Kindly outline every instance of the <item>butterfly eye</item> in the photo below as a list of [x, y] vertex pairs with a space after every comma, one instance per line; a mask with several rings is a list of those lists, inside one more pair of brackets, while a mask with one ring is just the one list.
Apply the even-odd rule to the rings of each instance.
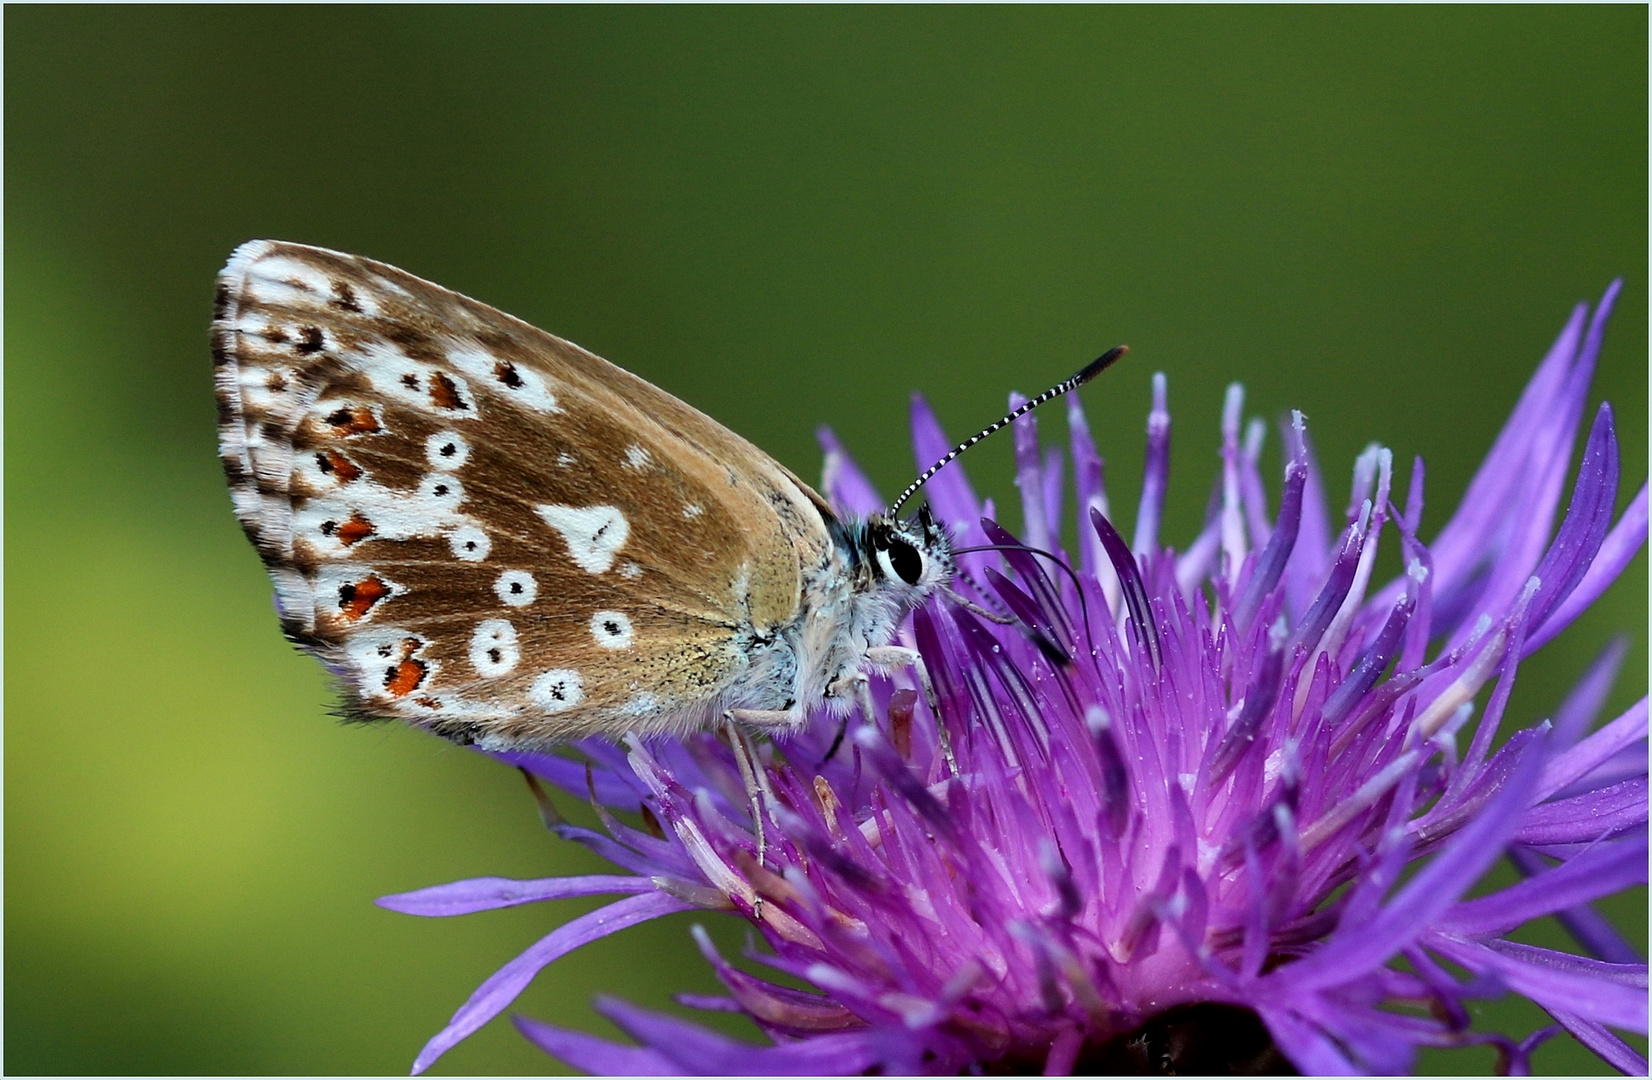
[[908, 585], [916, 585], [922, 578], [924, 567], [924, 557], [920, 551], [898, 536], [890, 535], [887, 540], [887, 547], [880, 548], [877, 553], [877, 557], [887, 575], [897, 577]]

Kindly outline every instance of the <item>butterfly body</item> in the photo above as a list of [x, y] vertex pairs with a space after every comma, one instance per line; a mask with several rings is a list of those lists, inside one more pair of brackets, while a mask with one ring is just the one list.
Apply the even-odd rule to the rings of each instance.
[[720, 723], [728, 713], [776, 729], [797, 728], [820, 703], [847, 708], [847, 690], [892, 639], [904, 614], [951, 581], [950, 539], [930, 518], [841, 520], [814, 490], [753, 445], [683, 402], [589, 352], [475, 301], [371, 260], [294, 244], [254, 241], [239, 248], [220, 275], [213, 338], [221, 452], [237, 514], [273, 578], [283, 630], [335, 673], [353, 715], [403, 719], [457, 741], [524, 749], [597, 734], [681, 734]]

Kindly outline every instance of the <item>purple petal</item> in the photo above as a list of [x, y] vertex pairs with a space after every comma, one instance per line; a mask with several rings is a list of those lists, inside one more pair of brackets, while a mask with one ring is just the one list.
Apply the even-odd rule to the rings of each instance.
[[828, 997], [804, 992], [768, 983], [729, 965], [717, 951], [702, 927], [696, 924], [691, 930], [702, 954], [734, 997], [732, 1001], [762, 1023], [798, 1034], [837, 1031], [860, 1024], [858, 1018], [842, 1005]]
[[1328, 728], [1339, 724], [1372, 687], [1387, 668], [1401, 642], [1404, 631], [1415, 609], [1416, 595], [1408, 591], [1398, 601], [1371, 646], [1363, 653], [1321, 710], [1321, 723]]
[[562, 824], [555, 827], [555, 834], [562, 839], [580, 844], [606, 860], [640, 875], [650, 876], [663, 873], [680, 874], [692, 864], [678, 860], [667, 861], [637, 851], [619, 843], [605, 834], [571, 824]]
[[652, 1049], [615, 1043], [586, 1033], [549, 1025], [528, 1017], [517, 1015], [511, 1021], [523, 1035], [546, 1053], [579, 1070], [598, 1076], [653, 1076], [682, 1075], [683, 1071], [665, 1056]]
[[423, 1073], [448, 1049], [473, 1033], [508, 1006], [543, 967], [578, 947], [634, 925], [680, 911], [691, 910], [693, 906], [659, 891], [652, 891], [615, 902], [573, 920], [552, 932], [488, 978], [455, 1014], [447, 1026], [427, 1043], [414, 1062], [413, 1074]]
[[1166, 379], [1164, 373], [1156, 372], [1152, 379], [1152, 404], [1147, 423], [1147, 446], [1139, 508], [1134, 535], [1133, 550], [1138, 556], [1157, 557], [1158, 531], [1167, 486], [1171, 433], [1171, 418], [1166, 405]]
[[875, 726], [867, 724], [854, 733], [852, 737], [856, 745], [865, 752], [888, 783], [921, 815], [936, 834], [953, 846], [957, 844], [953, 822], [939, 802], [913, 773], [907, 763], [900, 758]]
[[1500, 941], [1485, 944], [1431, 934], [1428, 947], [1472, 971], [1495, 973], [1509, 988], [1545, 1006], [1554, 1004], [1599, 1023], [1647, 1032], [1648, 1011], [1646, 966], [1610, 965], [1565, 954]]
[[1576, 588], [1555, 608], [1535, 634], [1528, 638], [1525, 649], [1528, 654], [1546, 643], [1568, 626], [1613, 583], [1648, 539], [1648, 487], [1644, 482], [1637, 495], [1608, 535]]
[[[1057, 631], [1055, 642], [1070, 654], [1076, 649], [1076, 629], [1072, 624], [1067, 607], [1045, 570], [1046, 559], [1034, 555], [1032, 549], [1022, 545], [1015, 536], [987, 517], [979, 523], [982, 531], [993, 544], [1001, 545], [1003, 549], [1000, 553], [1016, 572], [1027, 592], [1028, 598], [1038, 605], [1040, 612], [1039, 625], [1048, 625]], [[1064, 564], [1052, 562], [1052, 568], [1064, 568]]]
[[1512, 839], [1524, 844], [1539, 845], [1587, 842], [1620, 835], [1638, 826], [1644, 826], [1648, 819], [1648, 778], [1642, 775], [1597, 791], [1539, 805], [1526, 813]]
[[1535, 573], [1542, 583], [1531, 605], [1529, 617], [1532, 626], [1540, 626], [1559, 603], [1566, 599], [1582, 579], [1596, 555], [1609, 529], [1618, 485], [1619, 463], [1611, 406], [1602, 401], [1590, 431], [1568, 509], [1558, 533]]
[[[1270, 537], [1257, 562], [1245, 591], [1235, 608], [1234, 623], [1241, 631], [1248, 628], [1263, 600], [1279, 582], [1296, 541], [1301, 519], [1302, 501], [1306, 478], [1306, 462], [1299, 457], [1291, 461], [1287, 468], [1277, 527]], [[1301, 414], [1296, 413], [1299, 424]]]
[[1156, 671], [1162, 666], [1162, 645], [1156, 624], [1151, 612], [1145, 587], [1136, 560], [1109, 521], [1098, 513], [1091, 511], [1090, 521], [1118, 575], [1132, 621]]
[[[635, 813], [639, 805], [639, 793], [629, 773], [617, 774], [601, 766], [590, 768], [587, 762], [575, 760], [552, 754], [515, 751], [489, 751], [488, 756], [525, 770], [583, 800], [588, 799], [590, 787], [595, 787], [597, 801], [606, 807]], [[591, 785], [586, 784], [588, 772]]]
[[762, 1047], [740, 1042], [679, 1019], [644, 1010], [614, 998], [600, 997], [594, 1004], [599, 1012], [640, 1042], [651, 1047], [689, 1073], [701, 1075], [852, 1075], [863, 1072], [878, 1062], [865, 1033], [827, 1034], [776, 1046]]
[[1211, 751], [1209, 770], [1209, 784], [1218, 786], [1253, 746], [1261, 722], [1272, 710], [1278, 695], [1283, 667], [1283, 649], [1271, 649], [1264, 660], [1258, 676], [1246, 690], [1239, 716]]
[[1600, 1024], [1582, 1017], [1571, 1011], [1550, 1005], [1546, 1007], [1548, 1012], [1581, 1042], [1608, 1063], [1626, 1075], [1644, 1076], [1648, 1074], [1648, 1060]]
[[[1564, 386], [1578, 352], [1588, 308], [1580, 303], [1543, 362], [1539, 365], [1468, 488], [1455, 513], [1432, 544], [1438, 576], [1436, 588], [1442, 594], [1458, 589], [1491, 549], [1507, 515], [1507, 503], [1527, 486], [1534, 433], [1549, 430], [1563, 411], [1561, 403]], [[1549, 522], [1545, 515], [1540, 523], [1546, 537]]]
[[[1068, 418], [1070, 449], [1074, 466], [1074, 484], [1079, 520], [1084, 521], [1092, 508], [1108, 514], [1109, 506], [1105, 490], [1103, 462], [1096, 449], [1076, 390], [1068, 394]], [[1079, 531], [1079, 548], [1083, 573], [1094, 576], [1107, 561], [1096, 539], [1082, 527]]]
[[432, 917], [458, 915], [554, 899], [616, 893], [639, 893], [653, 890], [655, 886], [648, 878], [618, 875], [590, 875], [575, 877], [522, 880], [493, 877], [470, 879], [379, 898], [375, 903], [380, 907], [406, 914]]
[[1415, 1058], [1414, 1043], [1434, 1032], [1437, 1024], [1418, 1018], [1401, 1016], [1355, 1006], [1351, 1007], [1324, 997], [1316, 997], [1302, 1003], [1298, 1011], [1336, 1039], [1340, 1047], [1365, 1072], [1380, 1075], [1402, 1075], [1410, 1072]]
[[1365, 538], [1357, 524], [1346, 527], [1329, 570], [1325, 576], [1323, 586], [1294, 630], [1287, 651], [1298, 649], [1311, 650], [1317, 646], [1346, 599], [1353, 584], [1359, 565]]
[[[1596, 958], [1617, 964], [1632, 964], [1640, 962], [1640, 953], [1629, 945], [1620, 932], [1587, 901], [1556, 912], [1556, 918], [1582, 947]], [[1510, 861], [1525, 875], [1532, 878], [1549, 871], [1547, 863], [1533, 851], [1514, 844], [1509, 850]], [[1593, 848], [1578, 854], [1588, 854]]]
[[1529, 921], [1647, 881], [1647, 837], [1628, 839], [1619, 844], [1603, 844], [1561, 865], [1491, 895], [1455, 905], [1433, 927], [1440, 932], [1461, 935], [1503, 934]]
[[1299, 623], [1326, 577], [1326, 572], [1335, 553], [1332, 549], [1332, 535], [1323, 483], [1305, 426], [1298, 430], [1294, 424], [1283, 429], [1285, 444], [1294, 459], [1298, 457], [1305, 461], [1307, 470], [1298, 539], [1287, 564], [1286, 577], [1288, 603], [1292, 624]]
[[1283, 1009], [1260, 1006], [1257, 1011], [1281, 1051], [1296, 1067], [1300, 1074], [1310, 1076], [1357, 1075], [1361, 1072], [1322, 1030]]
[[1289, 982], [1293, 992], [1325, 988], [1352, 981], [1388, 959], [1415, 938], [1476, 881], [1499, 856], [1520, 818], [1519, 811], [1528, 804], [1542, 761], [1543, 740], [1538, 738], [1527, 748], [1499, 792], [1433, 859], [1383, 906], [1375, 917], [1357, 926], [1342, 925], [1318, 951], [1299, 961], [1281, 966], [1263, 981]]
[[1258, 465], [1267, 428], [1259, 418], [1252, 418], [1246, 429], [1243, 450], [1239, 460], [1241, 499], [1245, 512], [1246, 524], [1252, 546], [1258, 548], [1265, 547], [1271, 539], [1274, 519], [1269, 517], [1266, 490]]
[[1065, 665], [1072, 662], [1072, 643], [1062, 641], [1063, 635], [1052, 620], [1045, 617], [1044, 609], [1031, 597], [990, 566], [986, 571], [986, 579], [1012, 614], [1030, 631], [1035, 644], [1056, 664]]
[[1648, 699], [1644, 697], [1616, 719], [1548, 763], [1539, 782], [1536, 795], [1537, 800], [1546, 799], [1584, 777], [1627, 747], [1648, 736]]
[[1064, 473], [1065, 459], [1057, 449], [1052, 447], [1045, 452], [1042, 469], [1043, 489], [1042, 494], [1044, 515], [1049, 531], [1050, 550], [1059, 550], [1060, 544], [1062, 506], [1064, 495]]
[[[1023, 514], [1022, 536], [1028, 546], [1044, 549], [1051, 549], [1051, 523], [1045, 515], [1043, 468], [1039, 443], [1036, 418], [1029, 412], [1012, 423], [1013, 442], [1016, 464], [1016, 484], [1020, 492]], [[1010, 393], [1008, 406], [1011, 411], [1021, 407], [1028, 400], [1020, 393]]]
[[1619, 667], [1628, 647], [1628, 640], [1621, 635], [1608, 642], [1555, 712], [1554, 748], [1557, 754], [1573, 746], [1594, 724], [1614, 683]]
[[1240, 448], [1238, 443], [1240, 418], [1243, 402], [1243, 386], [1237, 383], [1229, 384], [1225, 400], [1221, 425], [1223, 439], [1221, 453], [1222, 460], [1220, 526], [1223, 557], [1223, 578], [1231, 587], [1236, 583], [1247, 554], [1245, 529], [1240, 505], [1241, 499], [1239, 469]]

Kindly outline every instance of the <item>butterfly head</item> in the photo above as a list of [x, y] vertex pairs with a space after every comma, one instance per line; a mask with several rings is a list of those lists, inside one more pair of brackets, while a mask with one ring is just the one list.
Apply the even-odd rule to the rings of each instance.
[[949, 585], [954, 573], [951, 538], [944, 525], [936, 521], [926, 504], [915, 516], [904, 518], [874, 513], [863, 522], [855, 538], [859, 562], [864, 569], [866, 589], [892, 601], [905, 611], [922, 605], [932, 593]]

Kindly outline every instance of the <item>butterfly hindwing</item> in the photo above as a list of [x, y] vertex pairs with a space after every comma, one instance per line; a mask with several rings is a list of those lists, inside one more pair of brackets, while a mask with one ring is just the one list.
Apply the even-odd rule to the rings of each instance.
[[222, 455], [239, 518], [271, 571], [286, 633], [338, 673], [354, 711], [400, 717], [449, 735], [519, 745], [610, 731], [681, 731], [702, 724], [742, 674], [750, 641], [797, 617], [804, 566], [825, 557], [827, 511], [818, 496], [755, 447], [672, 396], [580, 349], [477, 302], [370, 260], [297, 245], [257, 241], [239, 248], [220, 277], [214, 341]]

